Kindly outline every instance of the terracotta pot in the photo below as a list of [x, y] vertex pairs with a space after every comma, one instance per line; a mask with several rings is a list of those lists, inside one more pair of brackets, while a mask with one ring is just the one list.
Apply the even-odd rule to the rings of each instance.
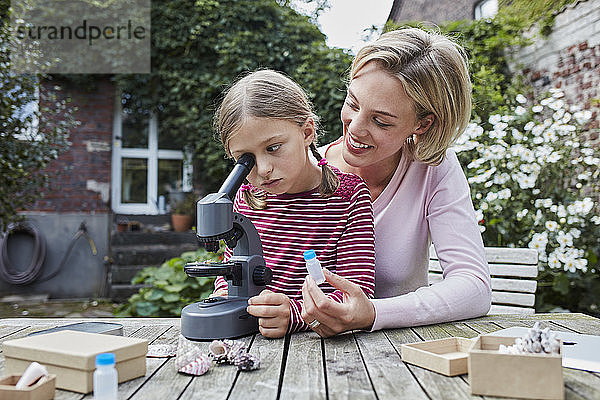
[[193, 216], [187, 215], [176, 214], [172, 214], [171, 217], [173, 229], [178, 232], [183, 232], [187, 231], [191, 228], [193, 221]]

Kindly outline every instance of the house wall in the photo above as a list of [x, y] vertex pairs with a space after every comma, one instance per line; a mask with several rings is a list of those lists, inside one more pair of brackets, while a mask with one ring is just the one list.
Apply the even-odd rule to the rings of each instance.
[[[105, 257], [109, 254], [109, 239], [111, 220], [109, 214], [71, 213], [53, 213], [25, 212], [26, 220], [39, 230], [39, 235], [46, 244], [46, 255], [42, 260], [42, 265], [37, 279], [26, 285], [14, 285], [0, 279], [0, 297], [12, 294], [30, 295], [39, 294], [49, 294], [51, 298], [88, 298], [107, 297], [109, 290], [107, 265]], [[9, 236], [7, 244], [8, 257], [15, 270], [22, 274], [32, 264], [34, 251], [34, 237], [24, 233], [16, 233]], [[93, 254], [88, 239], [83, 236], [73, 239], [83, 221], [89, 236], [97, 249], [97, 255]], [[74, 241], [71, 251], [57, 275], [48, 280], [42, 281], [58, 269], [72, 241]]]
[[[552, 88], [559, 88], [565, 92], [565, 101], [569, 104], [576, 104], [593, 112], [592, 120], [590, 128], [599, 128], [598, 112], [600, 108], [600, 1], [580, 1], [569, 6], [561, 13], [556, 18], [552, 33], [545, 39], [539, 38], [531, 45], [521, 50], [516, 58], [519, 65], [514, 65], [515, 69], [525, 65], [524, 74], [533, 85], [538, 95], [547, 91]], [[592, 131], [592, 139], [598, 139], [598, 133]]]
[[71, 147], [49, 166], [48, 172], [59, 174], [51, 182], [49, 188], [44, 195], [29, 211], [58, 212], [80, 212], [107, 213], [111, 212], [110, 203], [112, 125], [113, 120], [115, 91], [114, 84], [107, 78], [98, 78], [88, 87], [77, 88], [73, 83], [65, 85], [61, 82], [52, 81], [48, 83], [53, 85], [57, 83], [63, 86], [63, 92], [71, 98], [71, 105], [78, 107], [73, 117], [81, 123], [72, 130], [69, 138]]
[[[0, 296], [12, 294], [49, 294], [51, 298], [91, 298], [108, 296], [110, 290], [107, 263], [110, 259], [110, 236], [113, 215], [110, 207], [111, 153], [115, 88], [109, 77], [105, 78], [100, 77], [86, 87], [68, 84], [55, 79], [45, 84], [62, 86], [64, 95], [71, 98], [71, 105], [77, 107], [73, 117], [81, 123], [70, 131], [71, 147], [49, 166], [48, 171], [57, 175], [53, 177], [43, 196], [34, 205], [23, 212], [27, 220], [36, 226], [47, 245], [47, 250], [38, 279], [27, 285], [14, 285], [0, 279]], [[23, 233], [17, 233], [10, 236], [7, 244], [9, 260], [15, 270], [22, 272], [31, 264], [35, 238]], [[46, 281], [41, 281], [58, 268], [82, 221], [86, 225], [89, 235], [98, 250], [94, 256], [86, 237], [79, 237], [74, 243], [70, 254], [58, 275]]]

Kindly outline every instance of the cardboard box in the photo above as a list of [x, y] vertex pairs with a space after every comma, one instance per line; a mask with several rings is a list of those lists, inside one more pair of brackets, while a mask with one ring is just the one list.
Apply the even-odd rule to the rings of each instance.
[[56, 375], [49, 375], [40, 379], [33, 385], [21, 390], [17, 390], [15, 386], [22, 375], [10, 375], [0, 379], [0, 400], [49, 400], [54, 398], [55, 392], [55, 387]]
[[458, 337], [454, 337], [445, 339], [427, 341], [401, 345], [401, 355], [404, 362], [416, 365], [439, 373], [448, 376], [453, 376], [468, 373], [468, 352], [475, 340]]
[[148, 340], [142, 339], [73, 331], [66, 330], [47, 334], [6, 341], [2, 345], [5, 358], [5, 372], [13, 374], [22, 373], [32, 361], [36, 361], [45, 366], [50, 374], [56, 374], [56, 387], [81, 393], [90, 393], [93, 389], [93, 373], [95, 369], [95, 356], [101, 353], [111, 352], [115, 354], [116, 363], [119, 379], [119, 383], [146, 375], [146, 361], [145, 356], [147, 352]]
[[469, 380], [472, 394], [535, 399], [564, 399], [564, 387], [561, 360], [561, 355], [538, 354], [525, 354], [515, 355], [497, 353], [500, 343], [507, 346], [515, 344], [515, 338], [481, 335], [475, 342], [469, 353], [468, 360]]

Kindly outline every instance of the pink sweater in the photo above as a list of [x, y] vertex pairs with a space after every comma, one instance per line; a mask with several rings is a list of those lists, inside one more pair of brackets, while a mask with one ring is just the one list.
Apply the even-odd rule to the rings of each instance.
[[[491, 305], [491, 281], [482, 241], [471, 200], [469, 187], [455, 153], [449, 149], [444, 160], [439, 166], [430, 166], [402, 158], [390, 182], [374, 202], [376, 263], [375, 270], [375, 297], [372, 301], [377, 312], [372, 330], [423, 325], [477, 317], [486, 314]], [[429, 246], [433, 242], [443, 270], [443, 281], [428, 287], [428, 274]]]
[[[266, 200], [267, 208], [263, 210], [252, 210], [244, 201], [240, 191], [236, 196], [234, 204], [234, 211], [241, 213], [252, 221], [260, 235], [266, 264], [273, 271], [273, 279], [266, 289], [285, 294], [290, 298], [291, 317], [288, 332], [307, 330], [309, 326], [300, 318], [303, 305], [302, 288], [307, 272], [303, 254], [305, 250], [314, 249], [322, 266], [359, 285], [368, 297], [372, 298], [374, 291], [374, 272], [375, 260], [373, 214], [369, 191], [363, 180], [356, 175], [342, 173], [334, 167], [341, 184], [332, 197], [323, 198], [319, 193], [318, 188], [304, 193], [275, 195], [268, 194]], [[329, 297], [338, 302], [342, 301], [343, 293], [325, 282], [319, 286]], [[215, 290], [227, 289], [227, 283], [223, 277], [218, 277], [215, 281]], [[230, 257], [231, 251], [227, 248], [226, 259]]]

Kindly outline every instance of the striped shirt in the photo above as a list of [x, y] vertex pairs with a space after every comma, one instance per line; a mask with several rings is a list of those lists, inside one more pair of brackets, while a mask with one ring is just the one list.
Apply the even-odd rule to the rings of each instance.
[[[300, 316], [303, 305], [302, 287], [307, 271], [303, 255], [306, 250], [314, 250], [323, 267], [359, 285], [369, 298], [374, 298], [374, 267], [375, 263], [373, 214], [369, 190], [361, 178], [353, 174], [343, 173], [333, 167], [340, 180], [340, 185], [332, 197], [322, 198], [317, 187], [310, 191], [296, 194], [266, 195], [266, 209], [260, 210], [251, 209], [243, 199], [242, 192], [238, 191], [234, 204], [234, 211], [243, 214], [253, 222], [261, 238], [266, 265], [272, 270], [273, 275], [272, 282], [266, 287], [271, 291], [287, 295], [290, 300], [291, 315], [288, 333], [309, 329]], [[330, 298], [342, 303], [343, 293], [325, 282], [319, 286]], [[227, 283], [223, 277], [218, 277], [215, 281], [215, 290], [227, 289]], [[226, 258], [230, 258], [231, 252], [228, 248]]]

